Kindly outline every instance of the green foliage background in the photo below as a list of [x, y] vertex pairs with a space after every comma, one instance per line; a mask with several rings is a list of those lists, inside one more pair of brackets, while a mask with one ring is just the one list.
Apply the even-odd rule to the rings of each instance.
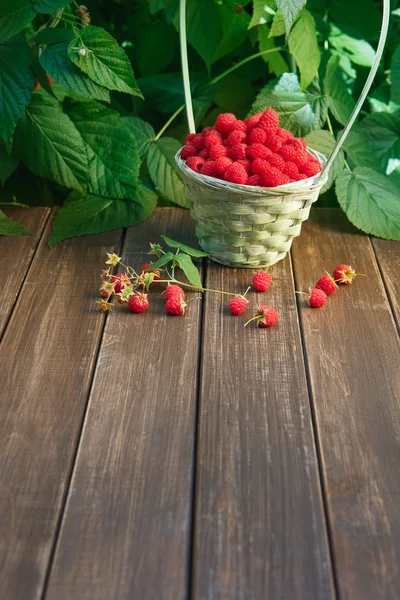
[[[173, 160], [187, 133], [178, 37], [178, 0], [105, 0], [88, 2], [91, 24], [81, 17], [78, 4], [57, 0], [3, 0], [0, 9], [0, 205], [62, 205], [55, 219], [50, 245], [66, 238], [137, 224], [147, 218], [157, 205], [187, 206], [181, 179]], [[328, 155], [350, 114], [372, 64], [381, 24], [381, 1], [362, 0], [187, 0], [187, 26], [191, 80], [197, 128], [211, 125], [220, 112], [234, 112], [239, 119], [272, 105], [280, 114], [282, 126], [307, 139], [308, 145]], [[400, 1], [393, 0], [390, 31], [383, 61], [368, 100], [357, 123], [336, 160], [318, 206], [340, 205], [352, 223], [362, 230], [381, 237], [400, 240]], [[17, 235], [28, 232], [0, 211], [0, 235]], [[39, 90], [32, 92], [36, 78], [42, 84]], [[51, 87], [45, 73], [55, 80]]]

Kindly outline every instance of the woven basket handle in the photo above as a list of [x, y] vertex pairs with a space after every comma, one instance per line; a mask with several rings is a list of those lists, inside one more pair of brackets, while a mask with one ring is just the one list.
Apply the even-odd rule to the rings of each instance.
[[[321, 177], [328, 171], [342, 146], [361, 109], [371, 87], [381, 60], [383, 53], [388, 31], [390, 16], [390, 0], [383, 0], [383, 14], [382, 27], [378, 45], [373, 64], [363, 89], [348, 121], [336, 143], [335, 147], [330, 155], [322, 172]], [[180, 0], [180, 37], [182, 68], [186, 109], [189, 129], [189, 133], [195, 133], [195, 125], [191, 93], [187, 51], [186, 26], [186, 0]]]

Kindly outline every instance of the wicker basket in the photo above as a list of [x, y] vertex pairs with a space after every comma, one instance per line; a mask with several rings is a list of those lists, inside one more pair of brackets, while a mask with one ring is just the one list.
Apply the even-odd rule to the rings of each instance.
[[[290, 249], [293, 238], [300, 234], [302, 222], [308, 218], [311, 206], [318, 198], [321, 189], [327, 181], [330, 168], [358, 115], [370, 89], [382, 56], [388, 31], [390, 14], [390, 0], [383, 0], [383, 16], [381, 32], [375, 58], [366, 82], [359, 99], [333, 150], [328, 158], [317, 152], [308, 149], [321, 163], [322, 171], [317, 175], [308, 179], [275, 188], [266, 188], [233, 184], [214, 178], [202, 175], [190, 169], [177, 153], [176, 162], [185, 182], [185, 193], [190, 205], [192, 215], [196, 223], [196, 232], [201, 246], [213, 260], [228, 266], [249, 268], [269, 266], [284, 258]], [[190, 85], [186, 37], [186, 0], [180, 0], [180, 34], [183, 80], [187, 115], [190, 133], [195, 133], [195, 127]]]

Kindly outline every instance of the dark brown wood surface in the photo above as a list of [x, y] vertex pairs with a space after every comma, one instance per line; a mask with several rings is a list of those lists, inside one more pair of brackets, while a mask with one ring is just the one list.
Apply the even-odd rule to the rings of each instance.
[[308, 289], [326, 269], [332, 271], [337, 264], [347, 263], [366, 276], [356, 279], [351, 286], [341, 286], [323, 309], [313, 311], [300, 300], [300, 314], [306, 352], [324, 476], [336, 575], [340, 600], [397, 600], [400, 596], [400, 473], [398, 466], [400, 462], [400, 344], [394, 321], [369, 238], [353, 229], [342, 214], [335, 211], [314, 211], [314, 219], [304, 225], [302, 233], [293, 246], [294, 273], [298, 289]]
[[89, 238], [79, 238], [59, 244], [51, 251], [47, 248], [48, 228], [39, 246], [0, 346], [0, 516], [0, 581], [1, 597], [8, 600], [39, 600], [54, 542], [85, 409], [104, 321], [94, 305], [104, 253], [119, 247], [120, 233], [112, 232]]
[[373, 246], [384, 283], [399, 330], [400, 330], [400, 246], [399, 242], [392, 241], [374, 238], [372, 241]]
[[[196, 510], [195, 517], [193, 599], [198, 600], [218, 599], [229, 600], [281, 599], [300, 600], [310, 599], [327, 600], [335, 597], [331, 580], [329, 553], [325, 528], [311, 418], [290, 261], [290, 257], [271, 268], [274, 283], [266, 294], [248, 293], [250, 303], [245, 315], [237, 317], [230, 316], [226, 301], [215, 295], [208, 295], [206, 300], [202, 359], [197, 458]], [[255, 271], [226, 269], [211, 263], [206, 274], [208, 287], [244, 293]], [[244, 322], [264, 303], [274, 305], [281, 317], [275, 328], [260, 330], [253, 322], [243, 329]]]
[[[71, 600], [87, 598], [98, 600], [178, 600], [186, 598], [191, 525], [192, 483], [201, 305], [199, 301], [189, 302], [185, 318], [167, 316], [164, 312], [161, 285], [150, 294], [151, 306], [146, 314], [133, 315], [126, 306], [117, 308], [107, 322], [82, 439], [47, 595], [48, 600]], [[193, 228], [187, 212], [168, 209], [158, 211], [151, 221], [129, 231], [124, 246], [123, 257], [126, 262], [137, 269], [150, 258], [144, 254], [150, 241], [160, 241], [160, 233], [194, 245]], [[191, 292], [188, 298], [199, 295]]]
[[49, 215], [49, 208], [32, 208], [28, 209], [18, 208], [6, 208], [4, 211], [8, 217], [21, 223], [30, 231], [35, 234], [15, 237], [0, 236], [0, 267], [2, 292], [0, 306], [0, 340], [6, 325], [31, 262]]

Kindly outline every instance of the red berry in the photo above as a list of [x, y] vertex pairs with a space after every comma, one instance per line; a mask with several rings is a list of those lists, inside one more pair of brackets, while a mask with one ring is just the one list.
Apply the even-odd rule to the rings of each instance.
[[272, 306], [266, 305], [261, 305], [257, 314], [258, 328], [264, 328], [272, 326], [278, 321], [279, 317], [277, 312]]
[[301, 172], [305, 174], [308, 177], [312, 177], [318, 174], [321, 170], [321, 166], [319, 162], [319, 161], [312, 159], [305, 164], [301, 167]]
[[233, 124], [232, 129], [232, 131], [238, 130], [243, 132], [247, 134], [247, 125], [245, 121], [240, 120], [236, 120]]
[[187, 305], [183, 298], [178, 295], [174, 295], [168, 299], [165, 303], [165, 309], [168, 315], [183, 315], [185, 311]]
[[242, 142], [247, 142], [247, 134], [240, 130], [233, 130], [229, 135], [227, 139], [227, 146], [232, 147]]
[[307, 179], [307, 176], [305, 174], [301, 173], [298, 174], [292, 178], [294, 181], [298, 181]]
[[199, 151], [203, 150], [205, 146], [205, 142], [203, 136], [200, 134], [194, 134], [194, 136], [189, 144], [193, 146]]
[[323, 290], [316, 288], [310, 288], [309, 290], [308, 303], [310, 307], [315, 308], [321, 307], [325, 304], [327, 300], [327, 296], [325, 292]]
[[242, 165], [245, 169], [247, 174], [250, 175], [251, 173], [251, 163], [249, 160], [245, 159], [240, 159], [236, 161], [237, 163]]
[[242, 160], [246, 159], [246, 155], [247, 145], [243, 143], [239, 143], [235, 145], [229, 150], [228, 155], [233, 161]]
[[[152, 280], [156, 281], [160, 279], [160, 269], [155, 268], [157, 269], [153, 270], [146, 271], [146, 272], [155, 274], [154, 275], [154, 279]], [[153, 263], [151, 262], [149, 262], [142, 265], [141, 270], [142, 272], [151, 267]]]
[[255, 274], [252, 280], [253, 287], [256, 292], [266, 292], [269, 288], [271, 284], [272, 278], [270, 274], [265, 271], [260, 271]]
[[210, 148], [209, 153], [209, 158], [212, 160], [216, 160], [219, 158], [227, 156], [228, 151], [226, 147], [221, 144], [215, 144]]
[[204, 163], [205, 163], [205, 159], [199, 156], [192, 156], [187, 159], [186, 163], [188, 167], [197, 172], [201, 172], [201, 168]]
[[247, 185], [254, 186], [262, 186], [262, 180], [261, 176], [256, 174], [257, 175], [252, 175], [248, 178]]
[[236, 121], [235, 115], [231, 113], [225, 113], [218, 116], [215, 123], [215, 127], [224, 137], [228, 136], [231, 131], [233, 126]]
[[215, 175], [221, 179], [223, 179], [224, 175], [224, 174], [227, 169], [232, 163], [232, 159], [227, 157], [228, 156], [221, 156], [223, 157], [217, 159], [215, 162]]
[[205, 140], [205, 146], [208, 150], [209, 149], [215, 144], [222, 144], [222, 140], [221, 136], [219, 132], [214, 129], [207, 134], [206, 133]]
[[256, 126], [257, 126], [260, 119], [263, 113], [261, 112], [259, 112], [249, 117], [245, 122], [247, 125], [247, 131], [249, 132]]
[[336, 285], [335, 281], [332, 276], [328, 274], [323, 276], [318, 280], [318, 281], [315, 286], [315, 288], [322, 290], [326, 295], [330, 295], [335, 292], [338, 286]]
[[135, 292], [129, 299], [128, 303], [130, 310], [134, 313], [141, 313], [147, 310], [149, 303], [147, 294], [139, 292]]
[[299, 151], [306, 150], [307, 147], [306, 142], [303, 138], [290, 138], [287, 143], [293, 146]]
[[247, 156], [250, 160], [254, 160], [258, 158], [266, 159], [271, 153], [272, 153], [270, 149], [267, 148], [263, 145], [259, 143], [254, 143], [256, 144], [249, 145], [246, 152]]
[[206, 148], [205, 148], [199, 152], [198, 156], [202, 158], [207, 159], [209, 156], [209, 150]]
[[258, 127], [254, 127], [250, 133], [249, 136], [249, 140], [250, 144], [259, 143], [263, 144], [266, 142], [267, 136], [267, 135], [264, 129]]
[[260, 158], [256, 158], [252, 163], [252, 170], [253, 174], [259, 175], [262, 176], [268, 172], [271, 166], [266, 160]]
[[274, 153], [269, 156], [266, 159], [269, 164], [282, 172], [285, 166], [285, 162], [281, 156], [277, 154]]
[[288, 175], [291, 179], [295, 179], [299, 172], [299, 170], [296, 164], [292, 162], [289, 161], [285, 163], [285, 165], [283, 171], [284, 174]]
[[270, 167], [268, 171], [262, 176], [263, 182], [264, 187], [276, 187], [282, 185], [287, 182], [286, 177], [288, 176], [283, 175], [281, 171], [280, 171], [274, 167]]
[[347, 285], [351, 284], [356, 275], [354, 268], [349, 265], [344, 264], [337, 266], [333, 273], [333, 278], [337, 283]]
[[275, 110], [270, 108], [263, 113], [258, 123], [258, 126], [264, 129], [267, 134], [275, 134], [279, 126], [279, 117]]
[[283, 146], [283, 147], [279, 149], [278, 154], [287, 162], [289, 161], [295, 163], [299, 168], [307, 162], [308, 158], [307, 153], [303, 150], [298, 150], [292, 145], [288, 143]]
[[265, 144], [270, 150], [276, 153], [284, 144], [284, 143], [283, 139], [275, 134], [271, 134], [273, 135], [269, 135]]
[[182, 150], [180, 155], [183, 160], [185, 160], [190, 157], [198, 155], [197, 154], [197, 149], [193, 146], [190, 144], [183, 146]]
[[131, 282], [130, 281], [126, 273], [116, 274], [112, 279], [112, 283], [116, 283], [114, 289], [115, 293], [121, 293], [121, 291], [126, 288], [125, 287], [129, 286]]
[[286, 142], [294, 137], [292, 133], [291, 132], [287, 130], [282, 128], [278, 128], [276, 132], [276, 135], [282, 138], [284, 142]]
[[201, 174], [204, 175], [211, 177], [215, 177], [217, 176], [216, 171], [215, 165], [216, 165], [215, 161], [206, 161], [201, 168]]
[[229, 306], [232, 314], [234, 315], [238, 315], [242, 314], [245, 310], [249, 301], [243, 296], [239, 295], [237, 295], [230, 301], [230, 305]]
[[191, 141], [195, 138], [197, 134], [193, 133], [190, 133], [186, 136], [185, 141], [185, 145], [191, 145]]
[[233, 162], [226, 171], [224, 175], [224, 180], [237, 184], [241, 184], [243, 185], [247, 183], [248, 176], [244, 167], [236, 162]]
[[[202, 135], [205, 139], [211, 132], [216, 131], [214, 127], [208, 126], [210, 127], [205, 127], [202, 132]], [[191, 135], [196, 135], [194, 134], [188, 134]]]
[[288, 184], [293, 182], [293, 181], [288, 175], [284, 174], [282, 174], [281, 183], [280, 185], [283, 185]]
[[168, 285], [165, 291], [164, 292], [163, 291], [165, 300], [169, 300], [172, 297], [179, 296], [183, 301], [185, 298], [185, 294], [183, 289], [179, 286], [175, 284], [168, 284]]

